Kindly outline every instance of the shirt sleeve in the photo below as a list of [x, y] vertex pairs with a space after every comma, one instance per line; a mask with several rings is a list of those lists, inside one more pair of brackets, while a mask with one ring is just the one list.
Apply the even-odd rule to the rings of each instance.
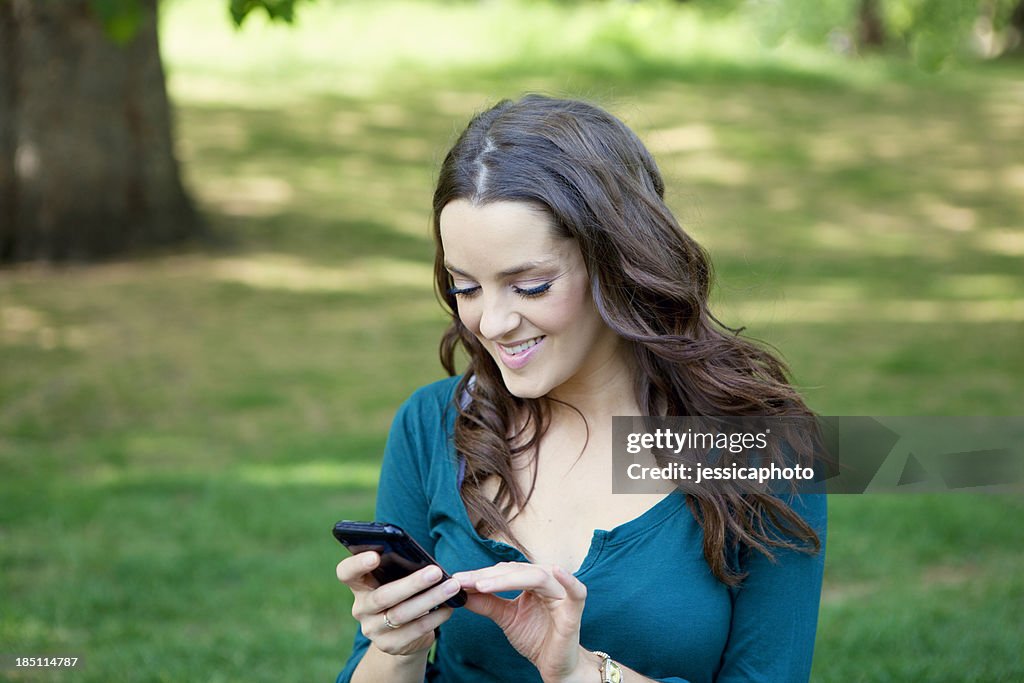
[[[399, 526], [433, 555], [433, 540], [429, 533], [427, 508], [428, 504], [424, 483], [426, 478], [424, 454], [429, 453], [427, 442], [430, 435], [425, 428], [436, 405], [419, 391], [401, 406], [392, 423], [384, 454], [377, 492], [375, 520]], [[348, 683], [370, 644], [358, 627], [351, 654], [335, 683]], [[440, 429], [440, 414], [434, 414], [434, 429]]]
[[785, 549], [774, 551], [774, 562], [757, 551], [747, 552], [740, 562], [741, 570], [748, 573], [740, 587], [731, 591], [733, 603], [731, 627], [719, 674], [716, 683], [801, 682], [809, 680], [814, 646], [823, 575], [827, 519], [826, 494], [803, 494], [785, 500], [817, 533], [821, 542], [821, 552], [814, 554]]

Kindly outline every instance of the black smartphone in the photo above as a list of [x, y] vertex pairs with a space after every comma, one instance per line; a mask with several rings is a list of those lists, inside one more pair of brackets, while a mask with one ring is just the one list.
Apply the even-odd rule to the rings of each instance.
[[[334, 527], [333, 533], [336, 539], [354, 554], [372, 550], [380, 554], [380, 564], [371, 573], [381, 585], [407, 576], [426, 566], [434, 565], [441, 566], [417, 542], [402, 529], [395, 525], [377, 522], [350, 521], [345, 520], [337, 523]], [[454, 608], [461, 607], [466, 603], [467, 597], [465, 591], [461, 590], [443, 603]], [[442, 567], [442, 577], [439, 583], [452, 578]]]

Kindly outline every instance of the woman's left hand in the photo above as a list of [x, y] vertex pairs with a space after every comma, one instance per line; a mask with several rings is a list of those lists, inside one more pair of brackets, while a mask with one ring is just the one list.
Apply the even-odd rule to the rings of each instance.
[[[585, 585], [564, 569], [553, 565], [544, 566], [525, 563], [501, 563], [478, 570], [458, 573], [454, 576], [469, 594], [467, 608], [492, 620], [503, 630], [511, 645], [535, 665], [543, 680], [548, 683], [567, 680], [579, 664], [580, 655], [585, 653], [579, 643], [581, 620], [587, 593]], [[522, 591], [515, 599], [503, 599], [492, 593], [517, 590]]]

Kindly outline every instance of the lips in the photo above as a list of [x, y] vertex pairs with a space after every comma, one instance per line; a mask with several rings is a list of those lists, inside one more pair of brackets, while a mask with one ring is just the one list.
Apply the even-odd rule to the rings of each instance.
[[527, 364], [532, 357], [541, 348], [546, 336], [543, 335], [509, 345], [499, 344], [495, 344], [500, 358], [503, 364], [510, 369], [516, 370], [521, 368]]

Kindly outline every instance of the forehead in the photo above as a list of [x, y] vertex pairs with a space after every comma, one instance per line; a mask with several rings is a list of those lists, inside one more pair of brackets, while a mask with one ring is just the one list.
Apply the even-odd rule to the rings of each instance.
[[574, 240], [556, 237], [551, 217], [543, 210], [529, 203], [505, 201], [476, 204], [460, 199], [446, 205], [440, 215], [440, 230], [442, 245], [446, 259], [453, 266], [477, 274], [497, 273], [526, 262], [534, 261], [557, 262], [563, 265], [580, 254]]

